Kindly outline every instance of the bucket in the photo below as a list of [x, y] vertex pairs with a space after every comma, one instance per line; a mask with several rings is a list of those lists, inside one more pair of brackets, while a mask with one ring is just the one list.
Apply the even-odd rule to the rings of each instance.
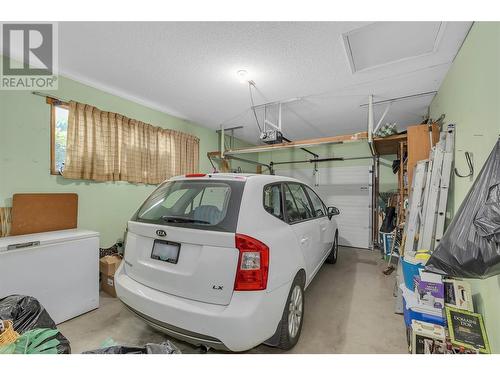
[[408, 261], [404, 256], [401, 260], [404, 279], [405, 284], [408, 289], [413, 291], [415, 289], [414, 278], [419, 276], [419, 269], [425, 268], [424, 267], [424, 265], [415, 261]]

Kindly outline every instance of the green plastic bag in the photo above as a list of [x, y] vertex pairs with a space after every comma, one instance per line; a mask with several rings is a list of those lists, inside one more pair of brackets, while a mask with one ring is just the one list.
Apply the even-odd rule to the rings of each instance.
[[37, 329], [28, 331], [23, 334], [13, 343], [6, 345], [0, 347], [0, 354], [58, 354], [57, 345], [59, 345], [60, 341], [54, 338], [59, 332], [57, 329], [50, 329], [45, 328], [41, 329]]

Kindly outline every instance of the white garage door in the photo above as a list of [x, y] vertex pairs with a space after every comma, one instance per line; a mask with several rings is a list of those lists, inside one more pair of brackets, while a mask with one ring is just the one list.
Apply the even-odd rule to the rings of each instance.
[[346, 246], [364, 248], [370, 248], [370, 242], [371, 182], [370, 167], [368, 166], [351, 167], [319, 168], [319, 186], [314, 186], [316, 180], [315, 179], [312, 168], [281, 170], [277, 170], [275, 174], [296, 178], [311, 186], [323, 200], [327, 206], [335, 206], [341, 211], [340, 215], [335, 217], [339, 227], [339, 245]]

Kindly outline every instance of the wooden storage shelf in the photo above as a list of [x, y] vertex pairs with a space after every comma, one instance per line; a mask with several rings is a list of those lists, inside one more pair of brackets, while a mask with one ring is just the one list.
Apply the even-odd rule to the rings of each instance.
[[373, 142], [376, 154], [379, 155], [385, 155], [398, 154], [399, 143], [407, 140], [407, 134], [405, 133], [403, 134], [398, 134], [383, 138], [379, 137], [374, 137]]
[[439, 126], [436, 124], [422, 124], [409, 126], [406, 133], [398, 134], [383, 138], [377, 137], [373, 137], [373, 143], [376, 155], [397, 155], [400, 162], [398, 174], [398, 205], [397, 209], [398, 217], [398, 224], [402, 224], [405, 220], [406, 213], [404, 207], [404, 202], [409, 196], [412, 183], [413, 171], [418, 161], [423, 160], [428, 158], [432, 146], [436, 144], [439, 140]]

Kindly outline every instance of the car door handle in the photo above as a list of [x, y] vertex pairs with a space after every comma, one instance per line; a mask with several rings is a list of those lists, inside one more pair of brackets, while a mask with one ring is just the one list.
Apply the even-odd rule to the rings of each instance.
[[326, 231], [327, 227], [325, 226], [321, 227], [322, 232], [323, 231]]
[[302, 245], [305, 245], [309, 240], [309, 238], [307, 237], [305, 237], [300, 240], [302, 241], [300, 241]]

